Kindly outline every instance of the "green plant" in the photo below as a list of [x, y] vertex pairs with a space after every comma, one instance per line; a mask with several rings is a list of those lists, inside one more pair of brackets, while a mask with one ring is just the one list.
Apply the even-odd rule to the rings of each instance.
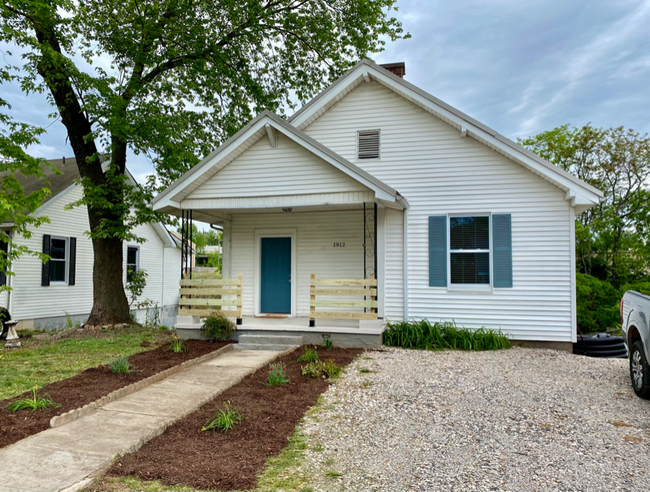
[[67, 312], [65, 313], [66, 317], [66, 328], [69, 329], [73, 328], [74, 326], [72, 319], [68, 313]]
[[169, 346], [165, 348], [165, 351], [171, 351], [175, 353], [185, 353], [189, 352], [189, 347], [185, 344], [184, 340], [178, 338], [178, 337], [174, 336]]
[[330, 351], [333, 347], [333, 343], [331, 339], [332, 338], [325, 338], [324, 341], [326, 350]]
[[484, 328], [473, 330], [462, 328], [458, 328], [454, 322], [431, 323], [425, 319], [419, 321], [413, 320], [395, 323], [389, 323], [383, 334], [383, 345], [416, 349], [435, 350], [454, 349], [483, 351], [510, 348], [511, 344], [509, 337], [504, 332]]
[[217, 311], [211, 316], [205, 319], [202, 329], [202, 332], [207, 336], [211, 338], [215, 341], [225, 341], [229, 340], [235, 331], [235, 324], [221, 312]]
[[342, 473], [337, 472], [332, 470], [330, 470], [324, 473], [329, 478], [337, 478], [342, 476]]
[[362, 387], [367, 388], [371, 387], [374, 383], [375, 382], [367, 380], [362, 383]]
[[135, 369], [129, 364], [128, 357], [124, 356], [113, 360], [109, 363], [109, 367], [112, 373], [116, 374], [119, 373], [128, 373], [135, 372]]
[[290, 379], [286, 375], [286, 365], [283, 363], [277, 363], [275, 364], [270, 364], [269, 369], [268, 379], [264, 384], [268, 386], [275, 386], [282, 385], [290, 383]]
[[224, 432], [231, 430], [234, 426], [240, 424], [242, 420], [242, 416], [232, 405], [229, 400], [224, 406], [224, 409], [220, 409], [206, 424], [201, 430], [204, 431], [214, 429]]
[[129, 269], [127, 272], [127, 281], [124, 289], [128, 292], [128, 301], [129, 307], [141, 296], [146, 286], [146, 279], [148, 275], [144, 269], [139, 269], [135, 271]]
[[308, 347], [309, 346], [305, 346], [305, 353], [301, 355], [297, 358], [297, 362], [315, 362], [320, 360], [319, 357], [316, 347], [314, 347], [313, 350]]
[[31, 409], [32, 412], [50, 407], [61, 407], [62, 405], [54, 402], [49, 399], [49, 397], [37, 397], [38, 386], [34, 385], [31, 390], [32, 394], [32, 398], [22, 398], [14, 402], [6, 407], [12, 412], [14, 412], [25, 409]]
[[367, 374], [368, 373], [375, 373], [376, 371], [366, 368], [360, 368], [359, 371], [361, 373]]
[[333, 378], [339, 376], [341, 369], [340, 367], [336, 365], [334, 361], [330, 359], [331, 360], [312, 362], [302, 367], [302, 375], [304, 375], [313, 378]]

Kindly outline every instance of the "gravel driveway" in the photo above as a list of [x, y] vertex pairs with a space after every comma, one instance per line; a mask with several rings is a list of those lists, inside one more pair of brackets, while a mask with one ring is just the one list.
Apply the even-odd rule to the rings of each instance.
[[321, 410], [303, 424], [302, 430], [310, 439], [301, 469], [316, 490], [637, 490], [650, 491], [650, 402], [637, 398], [630, 387], [626, 360], [607, 360], [588, 358], [550, 350], [514, 348], [505, 351], [473, 353], [456, 351], [432, 352], [391, 349], [363, 354], [373, 359], [360, 359], [353, 363], [342, 380], [328, 389]]

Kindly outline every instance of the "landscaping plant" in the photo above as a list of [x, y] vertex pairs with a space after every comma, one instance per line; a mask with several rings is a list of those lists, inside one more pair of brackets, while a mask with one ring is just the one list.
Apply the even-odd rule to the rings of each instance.
[[229, 340], [235, 331], [235, 324], [221, 312], [217, 311], [211, 316], [205, 319], [202, 331], [205, 335], [218, 342]]
[[299, 356], [297, 360], [297, 362], [315, 362], [320, 360], [319, 357], [316, 347], [315, 346], [312, 350], [307, 346], [305, 346], [305, 353]]
[[109, 365], [112, 373], [128, 373], [135, 372], [135, 370], [128, 361], [128, 357], [124, 356], [110, 362]]
[[171, 351], [175, 353], [185, 353], [189, 352], [189, 347], [185, 344], [184, 340], [180, 339], [176, 336], [174, 336], [169, 346], [164, 349], [167, 351]]
[[268, 378], [265, 385], [270, 386], [275, 386], [282, 385], [290, 383], [289, 379], [286, 375], [286, 365], [283, 363], [279, 363], [275, 364], [270, 364], [269, 369], [270, 367]]
[[389, 323], [383, 334], [383, 345], [414, 349], [437, 350], [452, 349], [481, 351], [485, 350], [493, 350], [511, 348], [510, 338], [502, 332], [483, 328], [476, 330], [472, 330], [464, 328], [458, 328], [454, 322], [431, 323], [425, 319], [420, 321], [412, 320], [405, 322]]
[[304, 375], [313, 378], [322, 378], [326, 379], [338, 377], [341, 371], [341, 367], [337, 366], [334, 361], [330, 359], [331, 360], [312, 362], [302, 367], [302, 375]]
[[32, 398], [22, 398], [11, 404], [8, 407], [11, 412], [15, 412], [24, 409], [31, 409], [32, 412], [50, 407], [61, 407], [62, 405], [54, 402], [45, 397], [38, 397], [37, 394], [38, 386], [34, 385], [31, 390], [32, 394]]
[[242, 418], [241, 414], [233, 407], [230, 401], [225, 404], [224, 409], [220, 409], [206, 424], [202, 429], [203, 431], [215, 429], [225, 433], [241, 422]]
[[331, 339], [329, 338], [325, 338], [325, 342], [324, 340], [326, 350], [330, 351], [333, 347], [333, 343]]

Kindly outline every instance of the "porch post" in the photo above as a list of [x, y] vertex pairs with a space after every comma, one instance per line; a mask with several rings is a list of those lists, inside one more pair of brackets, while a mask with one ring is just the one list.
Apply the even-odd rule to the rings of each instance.
[[[373, 203], [371, 208], [364, 202], [364, 279], [378, 278], [377, 230], [377, 203]], [[376, 312], [375, 308], [370, 308], [371, 312]], [[364, 312], [368, 312], [368, 308], [364, 308]]]

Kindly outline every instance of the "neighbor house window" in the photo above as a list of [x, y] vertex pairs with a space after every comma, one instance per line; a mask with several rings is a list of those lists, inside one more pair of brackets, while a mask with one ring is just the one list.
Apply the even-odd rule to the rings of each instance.
[[68, 255], [68, 242], [67, 238], [50, 237], [50, 250], [49, 254], [50, 258], [49, 263], [49, 274], [50, 282], [60, 282], [64, 283], [68, 280], [66, 278]]
[[490, 216], [450, 216], [449, 221], [449, 268], [451, 284], [490, 284]]
[[137, 247], [129, 246], [127, 249], [127, 281], [130, 281], [137, 270], [138, 272], [139, 264], [139, 248]]

